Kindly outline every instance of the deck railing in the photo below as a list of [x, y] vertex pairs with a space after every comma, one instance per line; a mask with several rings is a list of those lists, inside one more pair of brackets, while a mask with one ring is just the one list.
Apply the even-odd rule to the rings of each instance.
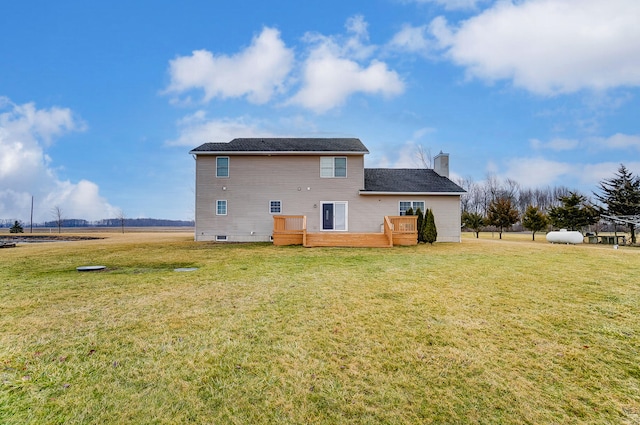
[[417, 244], [417, 216], [387, 216], [391, 224], [393, 245], [413, 245]]
[[385, 216], [384, 219], [384, 233], [387, 238], [389, 242], [389, 246], [393, 246], [393, 225], [389, 217], [390, 216]]
[[417, 216], [387, 216], [391, 222], [394, 233], [409, 233], [416, 232], [417, 228]]
[[274, 217], [274, 232], [282, 233], [301, 234], [306, 228], [306, 216], [298, 216], [278, 215]]
[[[277, 215], [273, 217], [274, 221], [273, 236], [274, 244], [279, 245], [300, 245], [307, 246], [307, 227], [306, 216], [300, 215]], [[415, 245], [417, 242], [417, 216], [385, 216], [383, 224], [384, 229], [383, 233], [388, 242], [388, 246], [401, 245]], [[358, 237], [366, 234], [359, 234], [343, 233], [343, 239]], [[334, 237], [338, 235], [331, 233], [326, 233]]]
[[291, 215], [278, 215], [273, 217], [274, 219], [274, 223], [273, 234], [274, 244], [279, 245], [300, 244], [305, 245], [306, 241], [306, 216], [300, 215], [293, 216]]

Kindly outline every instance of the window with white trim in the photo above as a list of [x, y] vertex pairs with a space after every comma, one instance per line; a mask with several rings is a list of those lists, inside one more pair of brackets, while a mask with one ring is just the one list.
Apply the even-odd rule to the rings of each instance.
[[269, 201], [269, 209], [271, 214], [280, 214], [282, 211], [282, 202], [278, 200], [279, 201], [271, 200], [273, 201]]
[[228, 178], [229, 176], [229, 157], [216, 157], [216, 177], [219, 178]]
[[347, 178], [347, 157], [320, 157], [320, 176], [323, 178]]
[[216, 203], [216, 215], [227, 215], [227, 200], [217, 200]]
[[426, 212], [425, 211], [425, 202], [423, 201], [400, 201], [399, 204], [399, 215], [402, 216], [406, 215], [407, 210], [412, 209], [414, 213], [414, 215], [418, 208], [421, 209], [422, 213]]

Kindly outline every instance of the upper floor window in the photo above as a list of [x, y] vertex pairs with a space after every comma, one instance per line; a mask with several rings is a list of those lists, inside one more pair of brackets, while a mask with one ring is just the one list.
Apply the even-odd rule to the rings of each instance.
[[216, 177], [219, 178], [225, 178], [229, 177], [229, 157], [216, 157]]
[[323, 178], [347, 178], [347, 157], [320, 157], [320, 176]]

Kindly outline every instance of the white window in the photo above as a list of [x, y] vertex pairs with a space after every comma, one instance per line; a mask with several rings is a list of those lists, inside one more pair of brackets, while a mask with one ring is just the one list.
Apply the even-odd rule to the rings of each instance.
[[348, 215], [348, 202], [321, 202], [321, 213], [322, 215], [321, 220], [322, 230], [347, 231]]
[[228, 178], [229, 176], [229, 157], [216, 157], [216, 177], [219, 178]]
[[227, 215], [227, 200], [217, 200], [216, 203], [216, 215]]
[[425, 202], [423, 201], [400, 201], [399, 204], [399, 215], [403, 216], [406, 215], [407, 210], [412, 209], [414, 214], [415, 214], [418, 208], [420, 209], [423, 214], [425, 211]]
[[216, 241], [227, 241], [227, 239], [228, 239], [226, 235], [216, 235]]
[[320, 174], [322, 178], [347, 178], [347, 157], [320, 157]]
[[282, 203], [281, 201], [277, 201], [271, 200], [273, 201], [269, 201], [269, 205], [270, 213], [273, 214], [280, 214], [282, 211]]

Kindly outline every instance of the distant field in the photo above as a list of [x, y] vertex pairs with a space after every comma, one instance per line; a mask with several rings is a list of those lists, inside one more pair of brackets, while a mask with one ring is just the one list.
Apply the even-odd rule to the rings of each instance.
[[[0, 251], [0, 423], [5, 424], [213, 424], [399, 424], [403, 423], [640, 424], [640, 249], [599, 245], [550, 245], [541, 234], [533, 244], [527, 234], [482, 235], [479, 240], [465, 233], [462, 243], [380, 249], [274, 247], [270, 244], [194, 243], [192, 229], [167, 232], [98, 233], [100, 240], [20, 245]], [[80, 273], [75, 268], [84, 265], [106, 265], [107, 271]], [[187, 266], [199, 269], [191, 272], [173, 271]]]
[[[168, 226], [159, 226], [157, 227], [125, 227], [124, 233], [140, 233], [169, 232], [189, 232], [193, 233], [193, 227], [181, 226], [172, 227]], [[62, 227], [59, 233], [66, 234], [101, 233], [122, 233], [122, 228], [118, 227]], [[52, 228], [33, 228], [33, 234], [58, 234], [58, 227]], [[0, 235], [9, 234], [9, 228], [0, 228]], [[31, 229], [27, 226], [25, 226], [23, 235], [28, 235], [31, 233]]]

